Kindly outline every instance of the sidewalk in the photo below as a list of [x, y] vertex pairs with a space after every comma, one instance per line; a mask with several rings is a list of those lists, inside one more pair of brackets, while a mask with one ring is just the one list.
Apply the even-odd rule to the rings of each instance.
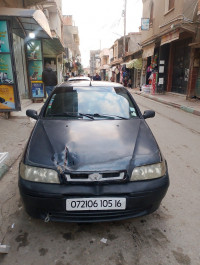
[[22, 105], [22, 111], [16, 112], [12, 112], [9, 119], [5, 119], [3, 115], [0, 118], [0, 129], [1, 127], [0, 134], [0, 180], [17, 160], [21, 155], [23, 151], [29, 137], [32, 129], [36, 121], [26, 116], [26, 109], [33, 109], [39, 112], [42, 107], [44, 103], [34, 103], [30, 100], [23, 100]]
[[186, 100], [186, 96], [184, 95], [167, 92], [164, 94], [152, 94], [143, 92], [136, 88], [134, 89], [128, 89], [131, 94], [136, 94], [150, 99], [156, 101], [173, 107], [178, 108], [189, 113], [200, 116], [200, 99], [194, 99]]

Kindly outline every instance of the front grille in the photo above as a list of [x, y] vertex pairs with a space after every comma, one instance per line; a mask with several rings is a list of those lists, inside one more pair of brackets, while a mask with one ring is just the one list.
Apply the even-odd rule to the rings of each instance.
[[110, 172], [100, 173], [99, 172], [95, 173], [79, 174], [75, 173], [65, 174], [65, 178], [67, 182], [96, 182], [113, 181], [117, 181], [124, 180], [125, 178], [125, 172]]

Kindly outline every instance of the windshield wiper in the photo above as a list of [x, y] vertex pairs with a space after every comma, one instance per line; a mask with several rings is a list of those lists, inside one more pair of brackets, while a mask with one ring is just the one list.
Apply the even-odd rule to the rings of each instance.
[[86, 117], [91, 119], [94, 120], [94, 118], [90, 115], [89, 114], [77, 113], [64, 112], [62, 113], [49, 114], [48, 116], [61, 117], [59, 116], [66, 117], [70, 117], [81, 118]]
[[77, 113], [81, 116], [88, 117], [89, 118], [93, 120], [94, 120], [94, 119], [93, 115], [89, 114]]
[[122, 119], [128, 120], [128, 118], [116, 115], [108, 114], [103, 114], [96, 113], [92, 114], [88, 114], [94, 117], [98, 117], [102, 118], [100, 117], [110, 118], [114, 119], [116, 117]]

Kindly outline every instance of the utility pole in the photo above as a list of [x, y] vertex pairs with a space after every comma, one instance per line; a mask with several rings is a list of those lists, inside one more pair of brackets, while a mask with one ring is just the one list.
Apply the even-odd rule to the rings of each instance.
[[125, 56], [125, 49], [126, 45], [125, 47], [126, 43], [126, 10], [127, 0], [124, 0], [124, 9], [123, 13], [124, 17], [124, 31], [123, 46], [123, 56]]

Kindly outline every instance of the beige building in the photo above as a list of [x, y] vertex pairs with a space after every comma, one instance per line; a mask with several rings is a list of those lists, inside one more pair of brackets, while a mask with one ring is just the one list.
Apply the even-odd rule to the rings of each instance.
[[109, 49], [105, 48], [103, 49], [102, 49], [99, 56], [100, 58], [100, 66], [98, 70], [99, 74], [100, 72], [101, 80], [108, 81], [109, 81], [109, 67], [110, 69], [109, 64]]
[[[142, 30], [142, 38], [143, 58], [144, 62], [142, 71], [143, 77], [142, 82], [148, 84], [154, 82], [158, 92], [169, 91], [176, 93], [184, 94], [188, 97], [198, 96], [198, 90], [200, 74], [199, 69], [199, 59], [200, 54], [199, 47], [199, 22], [198, 24], [199, 14], [198, 0], [162, 0], [143, 0], [143, 18], [149, 19], [149, 30]], [[151, 77], [154, 77], [153, 82]]]
[[124, 46], [123, 48], [123, 43], [124, 37], [122, 37], [114, 42], [114, 45], [112, 46], [113, 52], [113, 58], [111, 58], [110, 63], [111, 68], [112, 72], [112, 81], [123, 83], [125, 85], [131, 87], [136, 87], [140, 85], [141, 69], [141, 60], [142, 56], [141, 43], [141, 32], [132, 32], [125, 36], [125, 54], [123, 54]]
[[97, 73], [99, 74], [100, 64], [100, 54], [101, 50], [91, 50], [90, 53], [90, 74], [92, 77], [95, 76], [96, 72]]
[[66, 52], [65, 65], [65, 72], [67, 72], [71, 74], [76, 75], [80, 74], [81, 68], [80, 70], [81, 64], [81, 56], [79, 47], [80, 43], [79, 36], [78, 28], [73, 20], [73, 19], [72, 15], [66, 15], [64, 16], [63, 17], [63, 39]]

